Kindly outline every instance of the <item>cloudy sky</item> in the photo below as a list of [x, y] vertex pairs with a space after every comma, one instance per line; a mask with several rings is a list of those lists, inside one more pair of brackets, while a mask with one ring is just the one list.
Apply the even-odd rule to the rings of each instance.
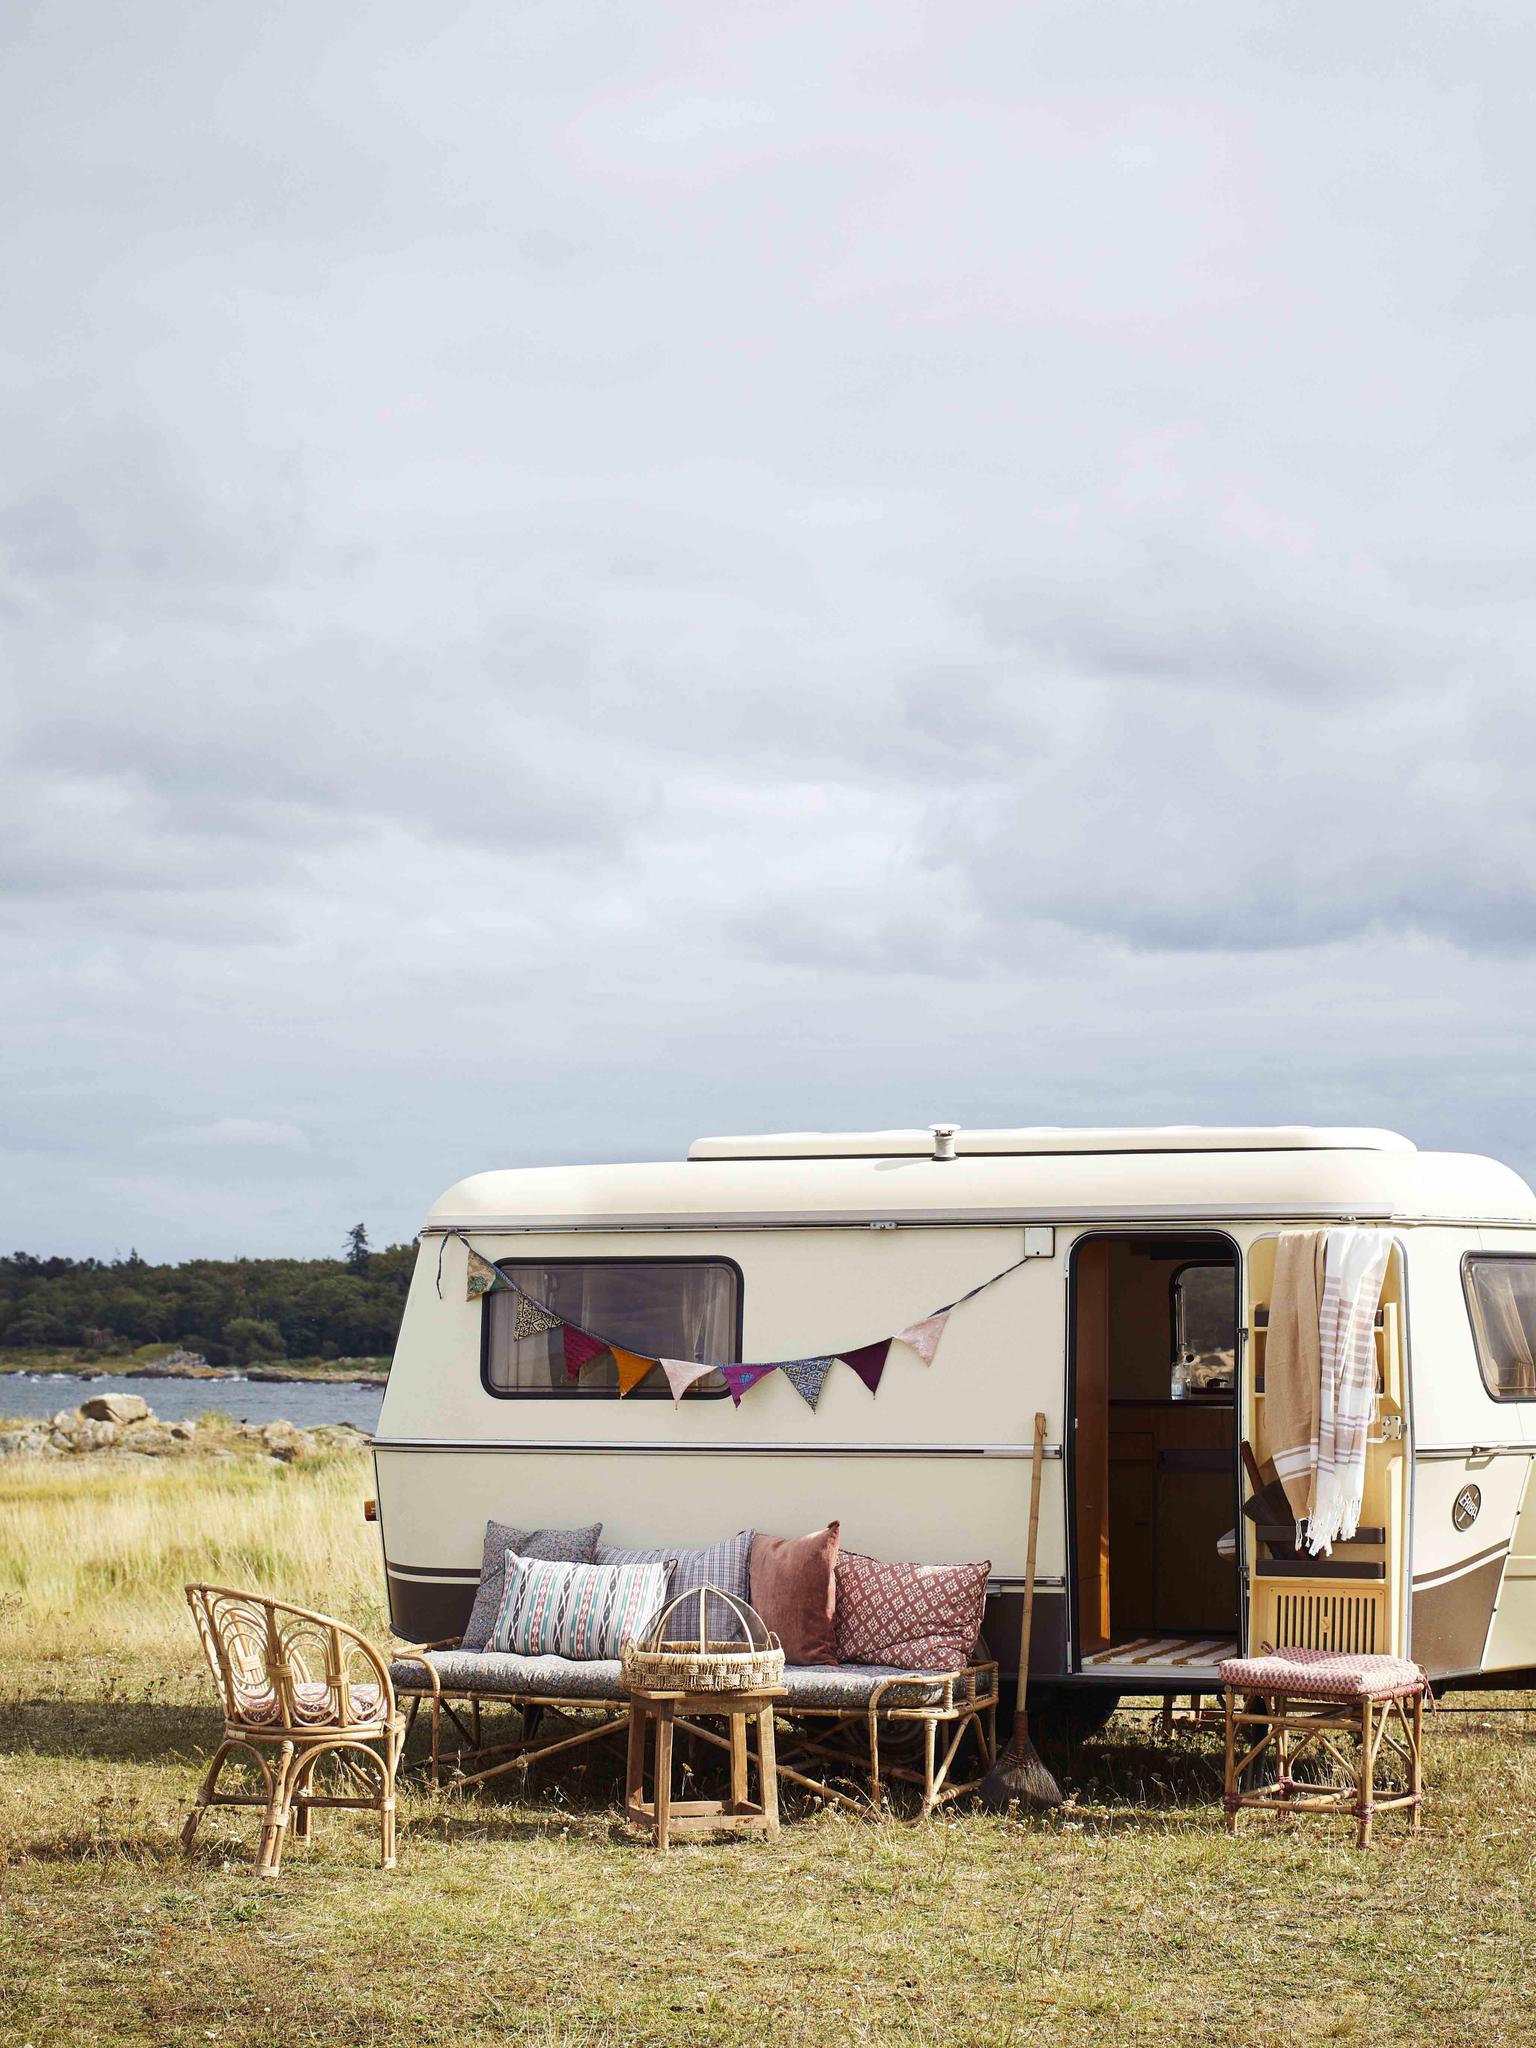
[[1362, 1121], [1536, 1168], [1535, 423], [1536, 26], [1524, 2], [1232, 6], [1229, 0], [604, 4], [13, 5], [0, 31], [5, 317], [0, 326], [0, 1060], [4, 1068], [0, 1243], [153, 1257], [334, 1249], [360, 1215], [377, 1241], [408, 1236], [443, 1185], [487, 1165], [675, 1155], [706, 1130], [957, 1122]]

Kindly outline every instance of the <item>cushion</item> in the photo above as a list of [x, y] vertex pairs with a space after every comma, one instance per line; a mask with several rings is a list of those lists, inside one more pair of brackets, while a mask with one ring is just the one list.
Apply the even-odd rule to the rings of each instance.
[[624, 1697], [620, 1663], [616, 1660], [573, 1661], [554, 1656], [526, 1657], [486, 1651], [476, 1652], [454, 1649], [395, 1659], [389, 1669], [396, 1692], [407, 1696], [431, 1693], [431, 1681], [423, 1665], [430, 1664], [444, 1694], [460, 1697], [617, 1701]]
[[665, 1602], [668, 1569], [661, 1563], [605, 1566], [524, 1558], [508, 1551], [503, 1595], [487, 1648], [523, 1656], [553, 1655], [579, 1661], [616, 1658], [624, 1642], [633, 1638]]
[[750, 1601], [765, 1625], [779, 1637], [788, 1664], [804, 1666], [837, 1663], [837, 1645], [834, 1621], [837, 1561], [840, 1525], [836, 1520], [824, 1529], [802, 1538], [782, 1538], [756, 1533], [751, 1547], [749, 1575]]
[[[325, 1680], [296, 1682], [293, 1697], [294, 1725], [339, 1725], [339, 1709], [331, 1687]], [[280, 1704], [274, 1690], [245, 1693], [237, 1689], [238, 1718], [259, 1725], [278, 1725]], [[380, 1720], [384, 1712], [382, 1694], [376, 1682], [353, 1684], [349, 1689], [349, 1723]]]
[[1322, 1699], [1355, 1700], [1392, 1698], [1419, 1692], [1428, 1682], [1421, 1668], [1408, 1660], [1384, 1655], [1365, 1655], [1310, 1648], [1283, 1648], [1269, 1655], [1225, 1660], [1219, 1667], [1222, 1684], [1238, 1691]]
[[510, 1550], [522, 1556], [573, 1562], [594, 1562], [602, 1523], [581, 1528], [520, 1530], [491, 1521], [486, 1524], [480, 1583], [462, 1639], [462, 1647], [476, 1651], [485, 1648], [502, 1599], [506, 1553]]
[[[749, 1604], [750, 1557], [754, 1531], [744, 1530], [707, 1548], [675, 1551], [671, 1579], [671, 1598], [706, 1585], [715, 1586], [744, 1604]], [[740, 1625], [724, 1602], [712, 1599], [706, 1602], [706, 1624], [712, 1640], [737, 1641], [741, 1634]], [[698, 1615], [696, 1603], [686, 1603], [673, 1614], [667, 1630], [668, 1641], [697, 1640]]]
[[835, 1622], [839, 1662], [876, 1663], [926, 1671], [949, 1672], [964, 1668], [980, 1633], [991, 1562], [947, 1565], [888, 1563], [855, 1553], [843, 1553], [837, 1566]]

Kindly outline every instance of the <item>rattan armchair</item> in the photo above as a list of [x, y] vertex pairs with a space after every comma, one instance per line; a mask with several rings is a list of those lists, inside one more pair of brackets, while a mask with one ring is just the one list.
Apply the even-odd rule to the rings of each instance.
[[[385, 1657], [364, 1635], [340, 1621], [264, 1596], [208, 1585], [189, 1585], [185, 1592], [222, 1701], [225, 1736], [212, 1758], [182, 1833], [183, 1846], [189, 1853], [204, 1811], [210, 1806], [261, 1806], [264, 1821], [255, 1869], [263, 1878], [277, 1878], [290, 1817], [296, 1838], [307, 1839], [313, 1810], [340, 1807], [379, 1812], [382, 1868], [395, 1867], [395, 1783], [405, 1731]], [[230, 1793], [216, 1789], [225, 1763], [237, 1749], [253, 1758], [262, 1775], [262, 1792]], [[356, 1794], [315, 1792], [316, 1769], [325, 1755], [341, 1756]]]

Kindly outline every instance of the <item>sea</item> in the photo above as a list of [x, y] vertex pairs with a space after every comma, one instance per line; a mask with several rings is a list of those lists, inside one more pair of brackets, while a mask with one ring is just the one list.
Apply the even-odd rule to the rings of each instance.
[[283, 1419], [301, 1427], [347, 1422], [370, 1434], [376, 1430], [383, 1394], [382, 1384], [250, 1381], [235, 1377], [212, 1380], [144, 1378], [136, 1376], [0, 1373], [0, 1419], [49, 1418], [60, 1410], [75, 1410], [88, 1397], [111, 1392], [142, 1395], [158, 1419], [175, 1422], [211, 1412], [257, 1424]]

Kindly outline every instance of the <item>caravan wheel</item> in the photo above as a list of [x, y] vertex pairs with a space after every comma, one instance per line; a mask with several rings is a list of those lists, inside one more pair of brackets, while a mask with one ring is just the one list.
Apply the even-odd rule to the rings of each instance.
[[1029, 1723], [1032, 1736], [1047, 1743], [1077, 1744], [1101, 1732], [1120, 1704], [1120, 1695], [1099, 1686], [1067, 1686], [1035, 1683], [1031, 1686], [1029, 1696]]

